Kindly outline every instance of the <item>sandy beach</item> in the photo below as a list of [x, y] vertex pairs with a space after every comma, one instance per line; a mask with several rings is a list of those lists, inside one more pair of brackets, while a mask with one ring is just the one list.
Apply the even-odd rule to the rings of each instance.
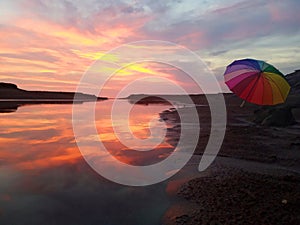
[[[165, 214], [162, 223], [167, 225], [180, 224], [203, 225], [232, 224], [248, 224], [293, 225], [300, 224], [300, 152], [300, 143], [299, 139], [300, 131], [299, 119], [300, 120], [298, 98], [294, 97], [288, 99], [287, 104], [293, 105], [292, 112], [297, 123], [285, 127], [263, 125], [255, 123], [257, 112], [261, 108], [247, 103], [243, 108], [239, 107], [241, 100], [233, 95], [225, 95], [228, 116], [226, 134], [222, 147], [214, 163], [200, 177], [185, 181], [169, 193], [172, 198], [177, 199]], [[201, 132], [198, 145], [195, 151], [195, 157], [201, 157], [206, 145], [210, 129], [210, 116], [209, 107], [198, 107], [199, 118], [201, 125]], [[162, 119], [175, 125], [167, 133], [170, 143], [176, 145], [180, 132], [179, 118], [176, 110], [169, 110], [161, 114]], [[180, 108], [181, 113], [188, 113], [187, 108]], [[204, 99], [198, 99], [199, 103], [203, 103]]]

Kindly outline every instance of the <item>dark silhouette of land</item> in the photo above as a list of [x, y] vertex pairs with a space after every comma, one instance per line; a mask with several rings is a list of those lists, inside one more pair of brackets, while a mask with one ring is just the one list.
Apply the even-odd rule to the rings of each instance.
[[300, 94], [300, 70], [295, 70], [294, 72], [286, 75], [286, 78], [289, 83], [291, 86], [291, 90], [290, 94]]
[[[18, 107], [25, 105], [40, 104], [80, 104], [84, 102], [103, 100], [109, 99], [105, 97], [98, 97], [94, 95], [84, 94], [85, 93], [65, 92], [41, 91], [29, 91], [21, 89], [16, 85], [11, 83], [0, 83], [0, 113], [5, 113], [17, 111]], [[76, 102], [74, 98], [76, 94]]]
[[[190, 103], [193, 103], [199, 105], [204, 105], [208, 104], [206, 99], [206, 95], [202, 94], [191, 94], [187, 96], [183, 95], [161, 95], [163, 94], [155, 95], [137, 94], [133, 94], [127, 97], [128, 101], [132, 104], [141, 104], [145, 105], [154, 104], [170, 104], [175, 102], [182, 103], [187, 103], [187, 105], [189, 101], [193, 101]], [[235, 95], [231, 93], [219, 93], [225, 96], [230, 96]], [[211, 96], [215, 96], [219, 94], [217, 94], [208, 94]]]

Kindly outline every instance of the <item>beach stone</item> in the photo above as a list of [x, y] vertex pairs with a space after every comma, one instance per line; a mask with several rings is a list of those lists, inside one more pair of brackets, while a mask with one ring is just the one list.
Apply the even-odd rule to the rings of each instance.
[[188, 215], [180, 215], [182, 216], [178, 216], [175, 218], [176, 224], [181, 225], [182, 223], [182, 225], [186, 224], [189, 220], [190, 219]]
[[221, 223], [215, 220], [213, 220], [208, 224], [211, 225], [223, 225]]
[[[217, 176], [202, 177], [194, 179], [183, 185], [178, 194], [189, 201], [196, 204], [205, 210], [192, 215], [188, 215], [189, 221], [178, 220], [187, 225], [192, 225], [199, 224], [203, 225], [220, 224], [241, 224], [246, 225], [261, 224], [284, 225], [300, 225], [299, 202], [300, 197], [299, 192], [300, 185], [297, 178], [291, 180], [285, 176], [278, 176], [266, 175], [242, 171], [238, 171], [229, 169], [225, 172], [223, 167], [222, 170], [216, 171]], [[201, 221], [201, 223], [195, 222], [196, 221]]]

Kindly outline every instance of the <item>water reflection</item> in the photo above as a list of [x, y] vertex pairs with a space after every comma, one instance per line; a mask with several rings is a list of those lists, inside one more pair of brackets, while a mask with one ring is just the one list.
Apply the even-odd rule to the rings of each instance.
[[[32, 105], [19, 108], [17, 112], [0, 115], [1, 124], [0, 135], [0, 224], [99, 224], [158, 224], [169, 203], [165, 191], [165, 183], [139, 188], [126, 187], [109, 182], [94, 172], [83, 159], [77, 147], [73, 134], [71, 116], [72, 105]], [[157, 162], [168, 156], [174, 147], [166, 143], [161, 143], [155, 150], [143, 152], [135, 151], [123, 145], [115, 138], [111, 125], [109, 110], [111, 101], [97, 102], [96, 113], [96, 120], [100, 138], [105, 144], [109, 150], [117, 159], [130, 164], [139, 165], [145, 165]], [[158, 117], [158, 113], [168, 108], [168, 105], [158, 105], [147, 107], [140, 105], [133, 109], [130, 123], [132, 132], [139, 138], [147, 138], [150, 134], [148, 127], [149, 118]]]
[[[148, 107], [143, 105], [134, 105], [130, 113], [129, 122], [126, 117], [119, 117], [113, 121], [117, 128], [114, 132], [112, 125], [112, 119], [110, 113], [105, 113], [101, 113], [102, 110], [109, 112], [111, 111], [113, 101], [107, 101], [101, 109], [97, 107], [96, 110], [97, 111], [96, 118], [98, 131], [101, 140], [110, 153], [117, 159], [122, 162], [132, 165], [136, 165], [143, 166], [153, 164], [163, 160], [170, 155], [175, 148], [165, 141], [159, 144], [152, 150], [150, 150], [156, 139], [160, 140], [162, 132], [157, 130], [166, 130], [165, 123], [159, 120], [159, 113], [169, 107], [169, 104], [163, 105], [152, 105]], [[150, 132], [149, 126], [149, 122], [153, 120], [155, 117], [155, 128], [157, 132]], [[143, 141], [142, 145], [143, 151], [134, 150], [141, 147], [141, 143], [134, 138], [142, 139], [143, 140], [147, 139], [151, 140], [147, 142]], [[118, 103], [118, 107], [122, 110], [128, 102], [120, 100]], [[116, 130], [120, 136], [125, 137], [126, 145], [121, 142], [116, 135]], [[129, 123], [130, 133], [126, 129]]]
[[4, 102], [0, 101], [0, 113], [7, 113], [16, 112], [17, 110], [20, 105], [18, 102]]
[[10, 113], [15, 112], [17, 111], [19, 107], [31, 105], [52, 104], [50, 105], [56, 104], [54, 105], [61, 104], [82, 104], [85, 102], [83, 101], [79, 101], [73, 102], [73, 100], [59, 100], [47, 99], [41, 100], [27, 99], [29, 100], [24, 99], [20, 100], [16, 99], [6, 100], [1, 100], [0, 98], [0, 113]]

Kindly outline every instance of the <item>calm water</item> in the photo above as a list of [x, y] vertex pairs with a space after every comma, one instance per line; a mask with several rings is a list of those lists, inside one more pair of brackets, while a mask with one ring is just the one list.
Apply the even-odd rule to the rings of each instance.
[[[129, 187], [113, 183], [105, 179], [92, 170], [83, 158], [76, 144], [72, 127], [72, 105], [56, 104], [58, 105], [34, 105], [20, 107], [16, 112], [0, 114], [0, 201], [0, 224], [31, 225], [51, 224], [74, 225], [78, 224], [87, 225], [99, 224], [108, 225], [132, 224], [147, 225], [158, 224], [169, 205], [169, 200], [166, 194], [167, 182], [145, 187]], [[110, 109], [112, 101], [97, 102], [96, 111], [96, 122], [100, 137], [111, 154], [121, 161], [134, 165], [148, 165], [159, 161], [168, 156], [174, 148], [165, 142], [161, 144], [153, 151], [141, 152], [133, 151], [120, 143], [113, 133], [110, 117]], [[165, 129], [165, 124], [159, 121], [158, 113], [170, 107], [166, 105], [152, 105], [146, 106], [138, 105], [133, 108], [129, 121], [130, 128], [136, 137], [144, 139], [152, 135], [148, 127], [150, 120], [159, 129]], [[122, 127], [125, 123], [119, 121], [118, 127], [122, 133]], [[119, 106], [128, 104], [128, 102], [119, 100]], [[86, 103], [81, 106], [85, 107], [90, 103]]]

